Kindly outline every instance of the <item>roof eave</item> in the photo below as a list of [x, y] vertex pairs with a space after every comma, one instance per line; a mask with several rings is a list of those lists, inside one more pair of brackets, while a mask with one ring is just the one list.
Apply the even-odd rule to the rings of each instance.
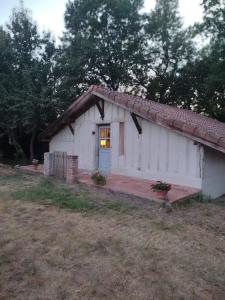
[[165, 120], [159, 115], [152, 115], [147, 112], [143, 112], [132, 108], [134, 107], [128, 107], [121, 103], [119, 97], [112, 99], [106, 95], [98, 92], [95, 87], [91, 86], [88, 91], [84, 94], [80, 96], [76, 102], [70, 106], [68, 110], [55, 122], [45, 131], [40, 135], [42, 141], [50, 141], [53, 136], [68, 125], [68, 123], [64, 121], [68, 116], [70, 123], [76, 120], [76, 119], [93, 105], [95, 105], [96, 101], [98, 98], [117, 105], [122, 108], [130, 112], [130, 113], [134, 113], [140, 117], [146, 120], [154, 123], [165, 128], [172, 130], [177, 133], [184, 136], [189, 138], [199, 143], [207, 146], [221, 152], [225, 153], [225, 149], [218, 144], [212, 142], [195, 135], [194, 133], [190, 134], [182, 130], [182, 128], [176, 127], [171, 120]]

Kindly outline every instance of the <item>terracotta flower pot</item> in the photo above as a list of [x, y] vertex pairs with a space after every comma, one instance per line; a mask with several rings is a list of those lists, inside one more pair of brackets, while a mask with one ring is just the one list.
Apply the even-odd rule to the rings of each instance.
[[169, 191], [170, 191], [172, 186], [170, 185], [172, 184], [168, 184], [161, 181], [157, 181], [156, 184], [152, 185], [152, 187], [153, 191], [157, 194], [157, 198], [163, 200], [167, 200], [167, 195]]
[[156, 193], [158, 198], [162, 200], [165, 200], [167, 196], [168, 190], [155, 190], [155, 194]]
[[39, 161], [35, 159], [32, 160], [33, 168], [35, 170], [39, 169], [38, 168]]
[[39, 169], [38, 168], [38, 164], [33, 164], [34, 171], [35, 170]]

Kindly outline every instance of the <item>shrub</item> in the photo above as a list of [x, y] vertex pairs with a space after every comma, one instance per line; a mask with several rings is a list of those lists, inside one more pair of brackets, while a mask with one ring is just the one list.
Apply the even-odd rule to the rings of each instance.
[[104, 175], [103, 175], [98, 171], [94, 173], [93, 173], [91, 177], [95, 184], [98, 185], [105, 185], [106, 183], [106, 179]]

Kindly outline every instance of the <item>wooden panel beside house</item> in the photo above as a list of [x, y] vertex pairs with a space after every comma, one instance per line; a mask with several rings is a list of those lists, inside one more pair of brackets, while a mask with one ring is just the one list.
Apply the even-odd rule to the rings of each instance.
[[157, 103], [152, 101], [116, 92], [109, 91], [101, 87], [91, 86], [88, 91], [75, 101], [61, 117], [42, 134], [42, 139], [50, 141], [50, 152], [61, 151], [78, 156], [78, 168], [90, 171], [99, 169], [106, 173], [118, 174], [153, 180], [161, 180], [171, 183], [201, 189], [206, 196], [217, 197], [225, 193], [225, 124], [195, 113], [191, 111]]

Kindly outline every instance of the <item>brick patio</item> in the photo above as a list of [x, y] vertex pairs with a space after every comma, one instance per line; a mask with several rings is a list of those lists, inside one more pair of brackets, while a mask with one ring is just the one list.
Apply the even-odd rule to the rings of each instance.
[[[118, 192], [143, 198], [147, 200], [161, 201], [165, 200], [165, 192], [156, 191], [158, 192], [152, 190], [152, 185], [156, 183], [155, 181], [119, 175], [107, 175], [107, 184], [101, 188], [110, 190], [114, 192]], [[201, 191], [195, 188], [173, 185], [167, 196], [170, 203], [192, 196]], [[91, 178], [91, 174], [88, 172], [83, 170], [79, 170], [78, 178], [79, 182], [84, 183], [90, 186], [95, 186]]]

